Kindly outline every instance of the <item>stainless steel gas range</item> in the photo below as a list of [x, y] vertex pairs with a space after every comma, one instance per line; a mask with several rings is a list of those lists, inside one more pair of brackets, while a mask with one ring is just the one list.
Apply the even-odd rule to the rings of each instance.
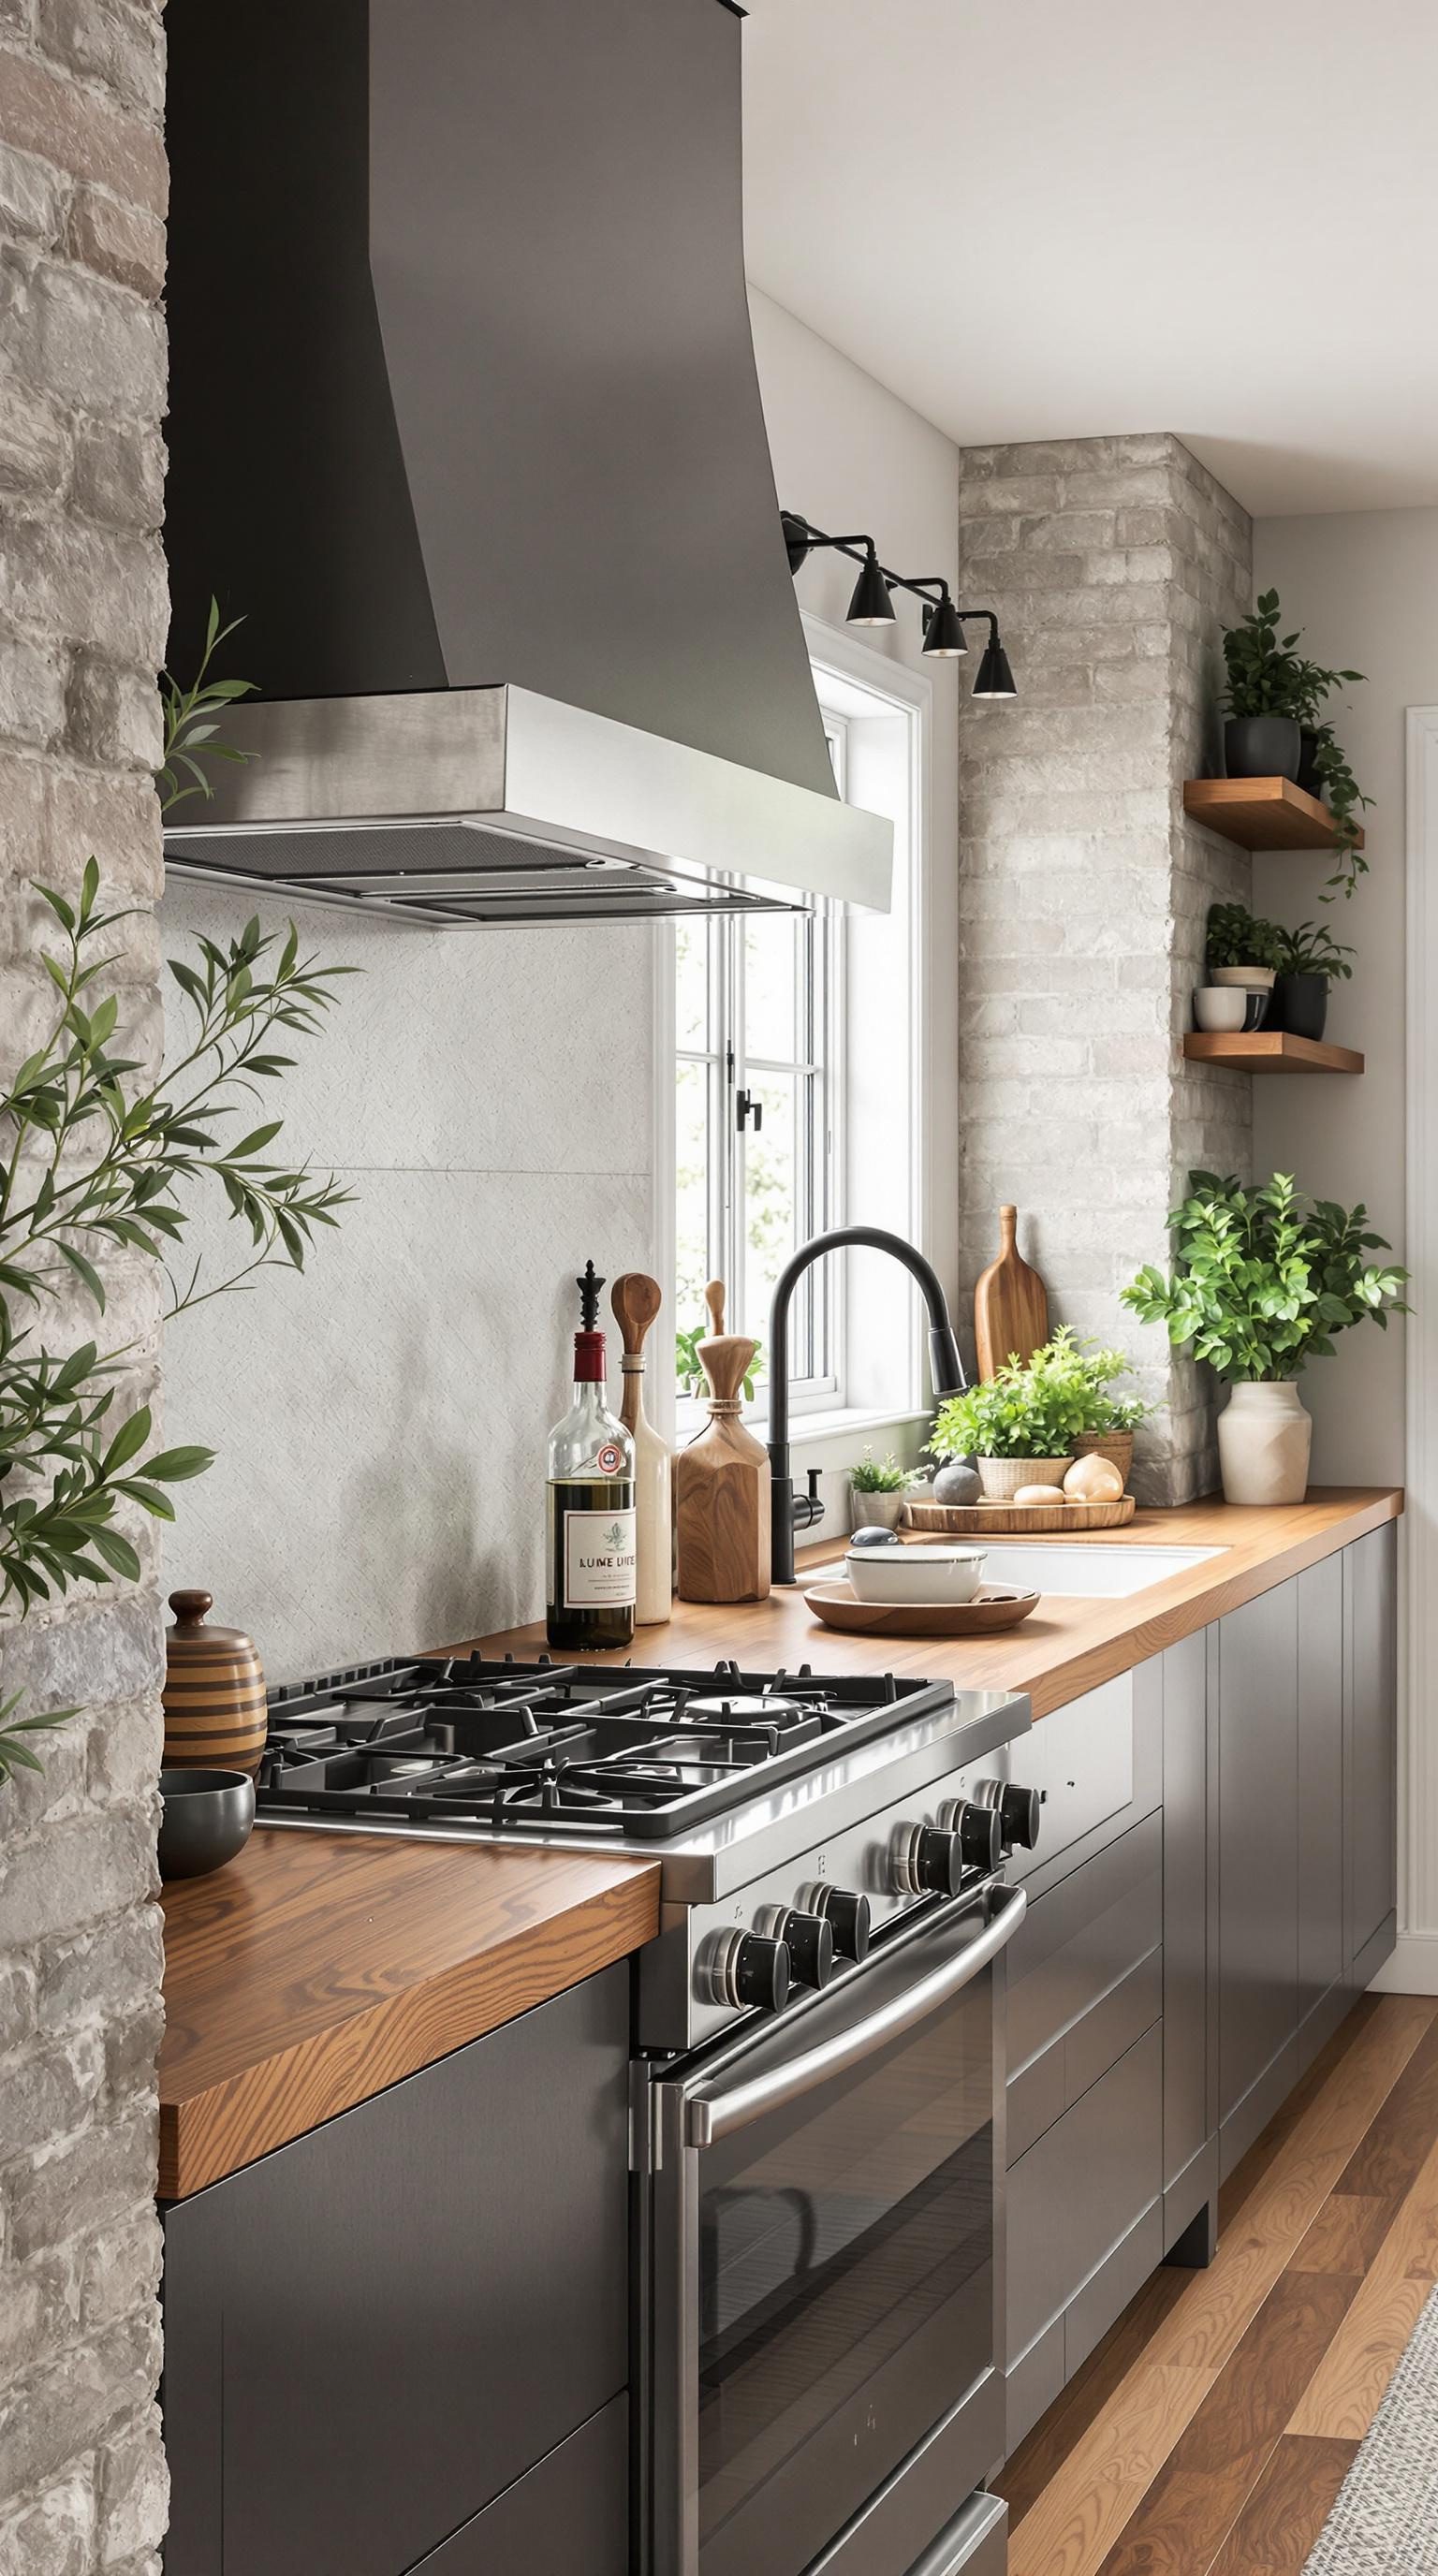
[[661, 1862], [661, 1934], [637, 1962], [632, 2083], [637, 2383], [636, 2567], [652, 2576], [1002, 2576], [1006, 2508], [982, 2486], [1002, 2455], [1003, 1955], [1026, 1901], [1004, 1878], [1009, 1850], [1036, 1841], [1040, 1800], [1012, 1772], [1030, 1721], [1025, 1699], [888, 1677], [488, 1663], [477, 1658], [375, 1663], [273, 1693], [257, 1803], [269, 1825], [556, 1843], [644, 1854]]

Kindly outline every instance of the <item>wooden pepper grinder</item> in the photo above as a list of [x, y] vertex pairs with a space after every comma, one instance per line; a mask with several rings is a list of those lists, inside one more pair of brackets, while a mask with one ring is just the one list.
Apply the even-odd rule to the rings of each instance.
[[636, 1556], [636, 1624], [660, 1624], [672, 1617], [673, 1543], [670, 1452], [667, 1444], [648, 1420], [643, 1401], [644, 1341], [663, 1301], [658, 1283], [643, 1273], [624, 1273], [613, 1282], [610, 1302], [622, 1335], [622, 1397], [620, 1415], [635, 1444]]
[[179, 1590], [168, 1596], [176, 1621], [166, 1634], [167, 1666], [163, 1691], [164, 1729], [163, 1763], [169, 1769], [214, 1768], [255, 1772], [268, 1732], [265, 1681], [258, 1654], [249, 1636], [237, 1630], [203, 1624], [213, 1604], [211, 1593], [201, 1590]]
[[705, 1291], [714, 1333], [696, 1346], [709, 1384], [709, 1424], [675, 1459], [675, 1499], [679, 1596], [686, 1601], [729, 1603], [766, 1598], [770, 1589], [771, 1561], [770, 1461], [764, 1448], [742, 1424], [742, 1386], [758, 1346], [751, 1338], [724, 1334], [724, 1283], [714, 1280]]

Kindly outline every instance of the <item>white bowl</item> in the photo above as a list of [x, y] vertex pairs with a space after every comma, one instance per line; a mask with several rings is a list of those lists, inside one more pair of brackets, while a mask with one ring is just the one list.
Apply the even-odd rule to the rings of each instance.
[[971, 1601], [981, 1588], [987, 1550], [943, 1542], [907, 1544], [892, 1548], [851, 1549], [846, 1556], [846, 1571], [856, 1599], [869, 1603], [938, 1606]]
[[1208, 986], [1196, 989], [1193, 996], [1195, 1021], [1199, 1030], [1212, 1033], [1242, 1031], [1244, 1027], [1248, 1012], [1249, 993], [1240, 988]]

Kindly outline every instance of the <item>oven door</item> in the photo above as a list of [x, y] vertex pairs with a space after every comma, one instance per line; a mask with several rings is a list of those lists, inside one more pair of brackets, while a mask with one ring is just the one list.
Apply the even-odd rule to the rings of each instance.
[[1024, 1915], [1024, 1892], [993, 1886], [929, 1909], [820, 1995], [666, 2071], [654, 2087], [652, 2141], [650, 2538], [654, 2576], [797, 2576], [813, 2567], [838, 2576], [904, 2576], [1002, 2453], [1001, 2381], [995, 2366], [1001, 2280], [1002, 2093], [1000, 1955]]

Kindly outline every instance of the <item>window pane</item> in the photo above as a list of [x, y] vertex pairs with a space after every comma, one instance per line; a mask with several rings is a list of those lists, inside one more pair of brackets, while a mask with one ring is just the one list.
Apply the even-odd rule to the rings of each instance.
[[[813, 1231], [808, 1218], [807, 1151], [798, 1111], [809, 1086], [802, 1078], [762, 1073], [751, 1078], [752, 1093], [763, 1109], [762, 1127], [746, 1139], [743, 1225], [745, 1254], [744, 1331], [766, 1339], [771, 1296], [779, 1274], [797, 1246]], [[791, 1308], [791, 1372], [797, 1380], [816, 1374], [812, 1317], [813, 1273], [802, 1281]]]
[[744, 924], [745, 1046], [746, 1056], [792, 1063], [802, 1059], [807, 1049], [796, 1007], [799, 972], [808, 924], [795, 915], [752, 916]]
[[677, 921], [675, 935], [676, 1044], [681, 1052], [702, 1052], [711, 1049], [709, 1025], [709, 925], [691, 918]]
[[681, 1061], [676, 1070], [676, 1267], [674, 1327], [688, 1331], [705, 1324], [704, 1287], [713, 1273], [710, 1238], [709, 1105], [710, 1078], [707, 1066]]

